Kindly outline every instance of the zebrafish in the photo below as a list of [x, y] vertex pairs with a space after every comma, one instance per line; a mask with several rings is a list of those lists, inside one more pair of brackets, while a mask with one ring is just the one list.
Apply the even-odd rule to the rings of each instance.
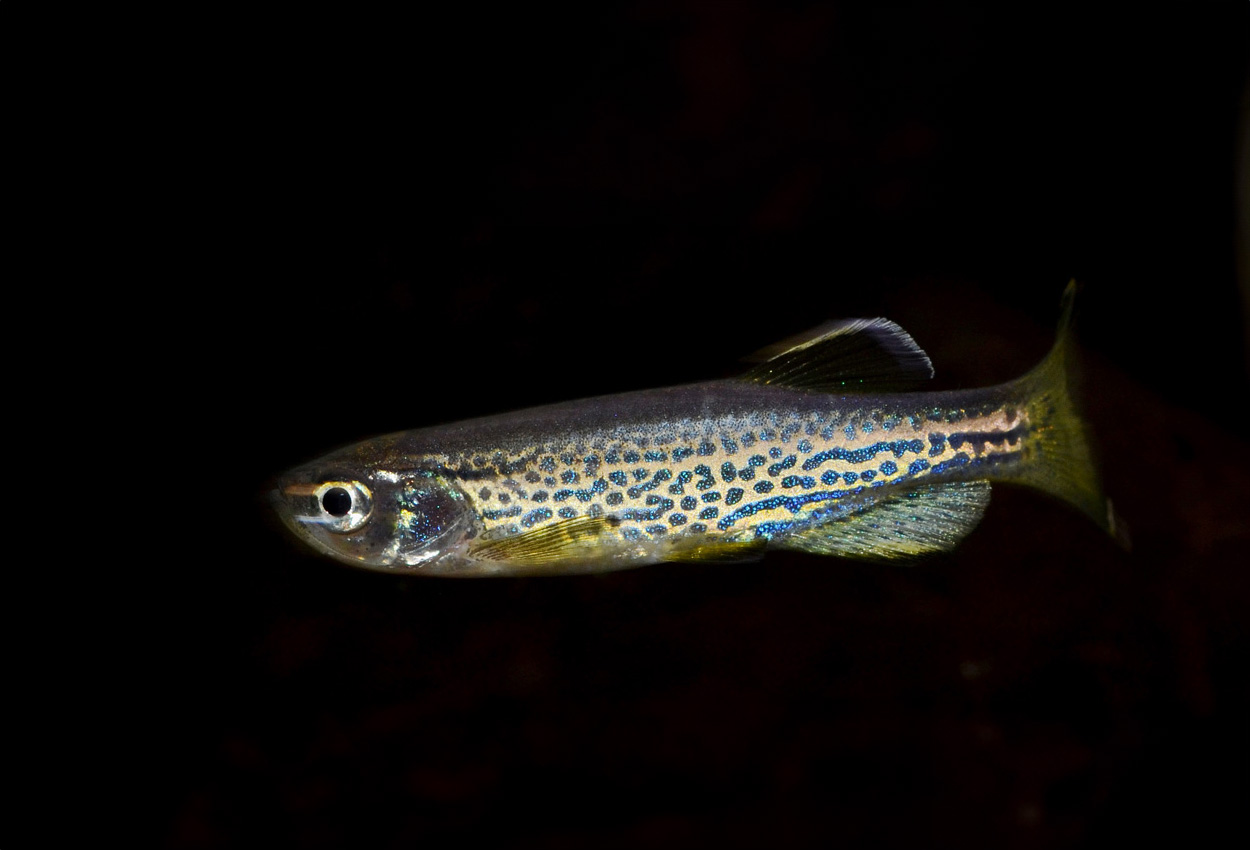
[[905, 391], [934, 374], [928, 356], [901, 327], [886, 319], [834, 321], [768, 350], [739, 378], [600, 397], [383, 436], [342, 449], [281, 476], [271, 497], [286, 525], [318, 551], [351, 565], [380, 570], [456, 576], [599, 572], [661, 562], [754, 560], [770, 548], [886, 561], [952, 549], [979, 521], [987, 506], [992, 482], [1012, 482], [1044, 491], [1076, 507], [1115, 536], [1116, 517], [1101, 492], [1083, 425], [1067, 388], [1074, 352], [1071, 318], [1075, 284], [1068, 284], [1056, 343], [1040, 365], [1016, 380], [990, 388], [939, 392]]

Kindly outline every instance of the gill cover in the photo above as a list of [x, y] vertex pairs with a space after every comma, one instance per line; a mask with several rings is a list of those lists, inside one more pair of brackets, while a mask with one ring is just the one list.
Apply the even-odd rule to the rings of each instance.
[[476, 535], [473, 511], [459, 488], [431, 471], [417, 470], [398, 473], [379, 471], [366, 473], [304, 468], [282, 477], [272, 498], [287, 527], [323, 553], [348, 564], [382, 570], [453, 566], [468, 541]]

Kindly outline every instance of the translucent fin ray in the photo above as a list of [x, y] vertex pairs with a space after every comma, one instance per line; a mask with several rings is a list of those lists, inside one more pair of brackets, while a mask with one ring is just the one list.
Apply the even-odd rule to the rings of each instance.
[[1072, 329], [1077, 284], [1073, 279], [1065, 289], [1061, 316], [1056, 341], [1050, 352], [1038, 366], [1015, 382], [1023, 394], [1030, 423], [1031, 462], [1023, 465], [1014, 480], [1046, 492], [1078, 508], [1114, 537], [1121, 546], [1128, 548], [1128, 531], [1103, 493], [1087, 429], [1079, 414], [1071, 392], [1076, 364], [1074, 335]]
[[610, 527], [606, 517], [580, 517], [556, 522], [527, 532], [481, 543], [471, 549], [469, 554], [473, 559], [534, 567], [549, 566], [585, 558], [596, 553], [596, 547]]
[[673, 562], [702, 563], [742, 563], [762, 559], [768, 544], [767, 539], [759, 538], [750, 541], [729, 543], [713, 543], [682, 549], [680, 548], [665, 554], [665, 560]]
[[885, 499], [856, 514], [826, 523], [776, 541], [782, 547], [811, 553], [869, 560], [887, 560], [917, 557], [954, 548], [979, 522], [990, 500], [990, 484], [986, 480], [937, 484], [919, 488]]
[[832, 321], [757, 352], [748, 360], [758, 363], [741, 377], [756, 383], [819, 391], [840, 393], [906, 389], [932, 377], [933, 369], [928, 356], [900, 326], [885, 318]]

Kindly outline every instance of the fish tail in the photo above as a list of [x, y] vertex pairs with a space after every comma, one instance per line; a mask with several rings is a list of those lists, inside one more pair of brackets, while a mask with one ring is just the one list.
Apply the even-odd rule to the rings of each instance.
[[1111, 502], [1103, 492], [1088, 430], [1073, 400], [1072, 387], [1077, 359], [1075, 339], [1072, 329], [1074, 304], [1077, 286], [1073, 279], [1064, 291], [1062, 313], [1055, 345], [1042, 362], [1018, 381], [1030, 425], [1027, 451], [1030, 456], [1015, 477], [1021, 483], [1040, 489], [1078, 508], [1117, 540], [1120, 545], [1128, 548], [1127, 528], [1116, 514]]

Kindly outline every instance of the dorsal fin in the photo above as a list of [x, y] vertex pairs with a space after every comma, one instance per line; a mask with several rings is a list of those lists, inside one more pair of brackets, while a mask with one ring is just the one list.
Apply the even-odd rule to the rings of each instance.
[[980, 520], [990, 500], [990, 484], [986, 481], [957, 481], [925, 486], [880, 501], [860, 512], [774, 541], [782, 548], [794, 549], [816, 554], [875, 560], [910, 558], [952, 549]]
[[832, 321], [756, 352], [749, 360], [759, 363], [741, 377], [757, 383], [837, 393], [905, 389], [933, 376], [933, 368], [928, 356], [902, 328], [887, 318]]

